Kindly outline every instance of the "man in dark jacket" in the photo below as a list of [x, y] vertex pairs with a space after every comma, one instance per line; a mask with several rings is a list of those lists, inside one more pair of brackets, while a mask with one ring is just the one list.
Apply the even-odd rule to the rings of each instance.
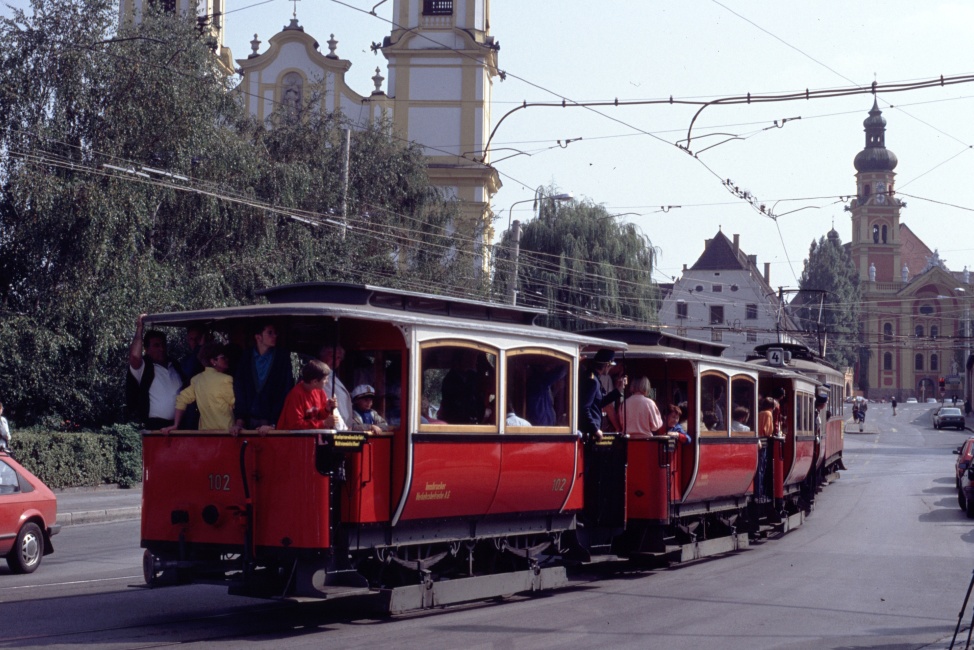
[[143, 334], [145, 313], [138, 317], [136, 330], [130, 348], [129, 369], [126, 380], [126, 393], [128, 405], [133, 414], [147, 430], [157, 430], [174, 424], [175, 400], [184, 383], [179, 367], [168, 358], [166, 336], [161, 331], [151, 330]]
[[596, 439], [602, 439], [602, 423], [603, 407], [621, 398], [621, 391], [625, 384], [625, 378], [621, 377], [616, 380], [615, 388], [607, 394], [603, 390], [600, 377], [607, 374], [610, 368], [614, 363], [614, 351], [607, 349], [600, 349], [592, 360], [587, 363], [586, 370], [581, 373], [579, 381], [579, 428], [582, 433], [591, 438]]
[[238, 432], [242, 429], [269, 429], [275, 426], [280, 416], [286, 397], [294, 385], [294, 380], [289, 352], [277, 348], [277, 328], [271, 323], [261, 323], [253, 332], [255, 346], [249, 351], [245, 352], [238, 366], [234, 379], [235, 406], [234, 411], [236, 422], [233, 432]]

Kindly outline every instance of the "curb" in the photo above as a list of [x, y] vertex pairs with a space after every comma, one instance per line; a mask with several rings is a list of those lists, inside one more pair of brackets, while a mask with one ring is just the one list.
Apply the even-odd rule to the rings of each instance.
[[140, 518], [141, 514], [141, 507], [138, 506], [120, 508], [77, 512], [58, 513], [56, 519], [56, 523], [63, 526], [131, 520]]

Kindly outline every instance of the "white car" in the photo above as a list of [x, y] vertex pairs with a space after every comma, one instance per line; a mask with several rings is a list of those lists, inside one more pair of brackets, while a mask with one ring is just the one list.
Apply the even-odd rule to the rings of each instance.
[[938, 403], [938, 400], [934, 398], [927, 398], [926, 401], [927, 404], [934, 404]]
[[918, 401], [915, 397], [911, 397], [906, 400], [906, 403], [910, 404], [914, 404], [918, 403]]

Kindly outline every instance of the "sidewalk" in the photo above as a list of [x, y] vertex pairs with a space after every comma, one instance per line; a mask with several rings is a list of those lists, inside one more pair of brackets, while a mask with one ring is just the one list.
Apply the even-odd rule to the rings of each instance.
[[55, 491], [58, 502], [57, 523], [63, 526], [139, 519], [141, 515], [142, 486], [140, 484], [132, 488], [122, 489], [112, 486], [103, 486], [95, 488], [69, 488]]

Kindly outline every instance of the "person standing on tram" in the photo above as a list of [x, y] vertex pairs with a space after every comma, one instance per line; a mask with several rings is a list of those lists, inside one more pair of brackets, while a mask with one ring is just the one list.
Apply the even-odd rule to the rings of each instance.
[[582, 433], [593, 439], [599, 440], [603, 437], [602, 426], [603, 410], [604, 406], [619, 399], [626, 384], [626, 377], [620, 377], [616, 382], [615, 388], [608, 394], [604, 393], [600, 378], [608, 373], [610, 368], [614, 363], [614, 351], [607, 349], [600, 349], [593, 359], [587, 363], [585, 371], [579, 377], [579, 428]]
[[235, 399], [232, 378], [226, 374], [229, 367], [225, 346], [215, 342], [208, 342], [203, 345], [199, 352], [200, 360], [205, 369], [190, 380], [190, 385], [177, 395], [174, 424], [162, 429], [163, 434], [181, 428], [196, 428], [196, 423], [191, 427], [185, 423], [187, 409], [192, 403], [198, 407], [197, 418], [199, 429], [204, 431], [213, 430], [225, 431], [230, 430], [234, 423], [234, 403]]
[[126, 380], [126, 395], [128, 407], [143, 426], [150, 430], [157, 430], [174, 424], [176, 397], [184, 385], [185, 380], [178, 366], [171, 361], [168, 355], [166, 335], [154, 329], [144, 333], [144, 319], [147, 314], [141, 314], [137, 320], [136, 330], [130, 346], [129, 367]]
[[327, 393], [336, 399], [341, 417], [347, 424], [353, 421], [353, 404], [350, 392], [339, 377], [339, 371], [345, 357], [345, 350], [341, 345], [327, 344], [320, 347], [318, 358], [331, 368], [332, 372], [328, 378], [328, 382], [325, 388]]
[[236, 420], [232, 432], [237, 433], [243, 428], [254, 429], [274, 426], [280, 416], [286, 398], [294, 385], [289, 351], [277, 348], [277, 330], [273, 323], [261, 323], [253, 332], [254, 346], [250, 352], [245, 352], [238, 366], [234, 380], [235, 405], [234, 412]]
[[647, 377], [643, 376], [635, 380], [631, 389], [632, 393], [625, 401], [619, 411], [621, 430], [632, 437], [650, 437], [661, 431], [665, 427], [657, 405], [648, 395], [651, 391], [650, 381]]
[[311, 359], [303, 366], [301, 374], [301, 382], [294, 386], [287, 396], [276, 425], [277, 430], [330, 429], [343, 430], [347, 428], [338, 410], [336, 401], [328, 396], [324, 388], [332, 369], [318, 359]]

